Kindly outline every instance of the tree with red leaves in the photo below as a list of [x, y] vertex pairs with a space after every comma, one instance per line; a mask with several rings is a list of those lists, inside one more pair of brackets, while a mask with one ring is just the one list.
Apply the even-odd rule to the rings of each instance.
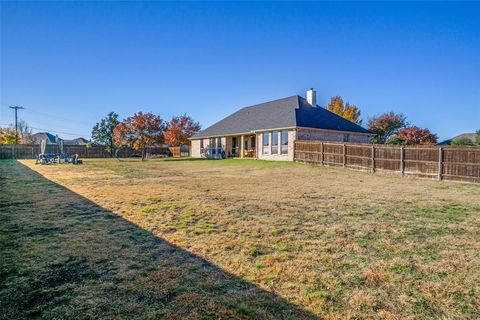
[[146, 157], [146, 148], [151, 146], [156, 143], [162, 143], [164, 138], [164, 132], [165, 126], [163, 121], [160, 116], [157, 116], [150, 113], [143, 114], [142, 112], [137, 112], [133, 117], [129, 117], [125, 119], [119, 124], [115, 128], [113, 133], [115, 142], [119, 145], [128, 146], [133, 149], [142, 151], [142, 162]]
[[403, 128], [407, 125], [406, 121], [406, 117], [402, 114], [397, 114], [393, 112], [388, 112], [374, 117], [368, 120], [368, 130], [376, 135], [371, 139], [373, 143], [383, 144], [399, 130]]
[[187, 139], [200, 130], [201, 128], [199, 123], [194, 121], [191, 117], [185, 114], [178, 117], [173, 117], [169, 123], [166, 126], [165, 135], [164, 133], [165, 143], [166, 143], [172, 146], [179, 146], [184, 144], [188, 144], [191, 142]]
[[437, 143], [437, 135], [432, 133], [427, 129], [418, 128], [418, 127], [413, 126], [399, 130], [396, 134], [391, 140], [395, 140], [394, 144], [418, 145], [428, 145]]

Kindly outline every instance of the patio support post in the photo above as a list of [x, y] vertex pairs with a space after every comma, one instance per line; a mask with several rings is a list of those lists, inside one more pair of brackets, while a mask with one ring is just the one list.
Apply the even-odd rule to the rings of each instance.
[[240, 158], [244, 158], [244, 135], [241, 135], [240, 148]]
[[258, 155], [260, 151], [259, 146], [260, 145], [259, 141], [259, 137], [256, 132], [254, 136], [255, 142], [255, 159], [259, 159]]

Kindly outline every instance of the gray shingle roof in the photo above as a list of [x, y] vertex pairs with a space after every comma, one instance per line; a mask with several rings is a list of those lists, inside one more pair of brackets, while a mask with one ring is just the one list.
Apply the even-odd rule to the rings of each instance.
[[450, 145], [453, 141], [454, 140], [461, 138], [467, 138], [473, 141], [474, 143], [476, 140], [476, 133], [464, 133], [454, 137], [438, 143], [438, 145]]
[[64, 145], [86, 145], [88, 142], [89, 141], [81, 137], [70, 140], [63, 140]]
[[47, 144], [56, 144], [57, 142], [56, 136], [51, 134], [47, 132], [40, 132], [32, 135], [33, 138], [35, 142], [39, 144], [42, 140], [47, 140]]
[[343, 118], [321, 107], [311, 107], [304, 98], [296, 95], [289, 97], [243, 108], [200, 132], [193, 136], [191, 139], [247, 133], [256, 130], [295, 127], [303, 127], [330, 130], [336, 130], [360, 133], [371, 133], [362, 127]]
[[56, 144], [60, 142], [61, 140], [66, 145], [84, 145], [88, 143], [88, 140], [85, 139], [81, 137], [70, 140], [68, 140], [62, 139], [50, 133], [46, 132], [40, 132], [32, 135], [34, 140], [35, 145], [36, 144], [40, 144], [42, 140], [47, 140], [47, 144]]

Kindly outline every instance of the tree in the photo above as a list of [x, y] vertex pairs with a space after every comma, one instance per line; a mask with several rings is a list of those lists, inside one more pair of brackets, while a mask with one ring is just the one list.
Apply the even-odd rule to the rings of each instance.
[[392, 112], [382, 114], [378, 115], [368, 120], [368, 130], [375, 134], [371, 141], [374, 143], [383, 144], [399, 130], [407, 126], [406, 117], [402, 114], [396, 114]]
[[454, 139], [451, 143], [451, 145], [460, 146], [474, 146], [475, 144], [475, 142], [469, 138], [467, 137], [461, 137]]
[[[34, 140], [31, 128], [29, 126], [24, 120], [18, 120], [18, 144], [30, 144], [34, 143]], [[16, 133], [14, 125], [11, 125], [7, 128], [0, 128], [0, 144], [15, 144], [16, 140]]]
[[163, 142], [165, 126], [160, 116], [157, 116], [150, 113], [143, 114], [142, 112], [137, 112], [133, 117], [129, 117], [115, 127], [113, 133], [114, 141], [119, 145], [125, 145], [137, 150], [142, 150], [142, 162], [146, 157], [146, 148], [151, 146], [154, 144]]
[[480, 145], [480, 129], [476, 131], [476, 144], [479, 145]]
[[428, 129], [424, 129], [413, 126], [399, 130], [395, 136], [404, 141], [405, 145], [415, 145], [422, 144], [420, 145], [429, 144], [433, 144], [437, 143], [437, 135], [431, 133]]
[[15, 129], [9, 128], [0, 128], [0, 144], [15, 144], [16, 138]]
[[357, 124], [361, 124], [360, 114], [361, 114], [360, 110], [354, 105], [349, 104], [348, 101], [345, 105], [343, 100], [340, 96], [331, 97], [331, 100], [327, 107], [328, 110], [348, 120]]
[[179, 117], [173, 117], [167, 125], [164, 133], [165, 143], [174, 146], [179, 146], [183, 144], [189, 144], [189, 138], [201, 129], [200, 124], [197, 122], [193, 121], [193, 119], [185, 114]]
[[35, 141], [33, 136], [32, 131], [28, 124], [23, 120], [19, 120], [18, 123], [18, 128], [19, 140], [21, 144], [33, 144]]
[[107, 146], [105, 147], [112, 157], [113, 156], [116, 145], [113, 137], [113, 133], [115, 128], [120, 122], [118, 119], [118, 114], [114, 113], [115, 112], [110, 112], [105, 118], [101, 119], [101, 121], [95, 124], [95, 125], [92, 129], [92, 139], [94, 143]]
[[395, 135], [387, 139], [386, 144], [393, 145], [405, 145], [406, 143], [403, 139]]

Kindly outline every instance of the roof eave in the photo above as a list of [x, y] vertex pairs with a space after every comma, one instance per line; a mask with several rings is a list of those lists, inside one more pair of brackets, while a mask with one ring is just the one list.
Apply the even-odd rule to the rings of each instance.
[[254, 134], [258, 132], [277, 130], [286, 130], [298, 128], [295, 126], [290, 126], [288, 127], [281, 127], [271, 128], [257, 129], [246, 132], [234, 133], [225, 134], [209, 135], [196, 136], [188, 138], [189, 140], [193, 140], [205, 138], [212, 138], [221, 137], [234, 136], [252, 134]]

